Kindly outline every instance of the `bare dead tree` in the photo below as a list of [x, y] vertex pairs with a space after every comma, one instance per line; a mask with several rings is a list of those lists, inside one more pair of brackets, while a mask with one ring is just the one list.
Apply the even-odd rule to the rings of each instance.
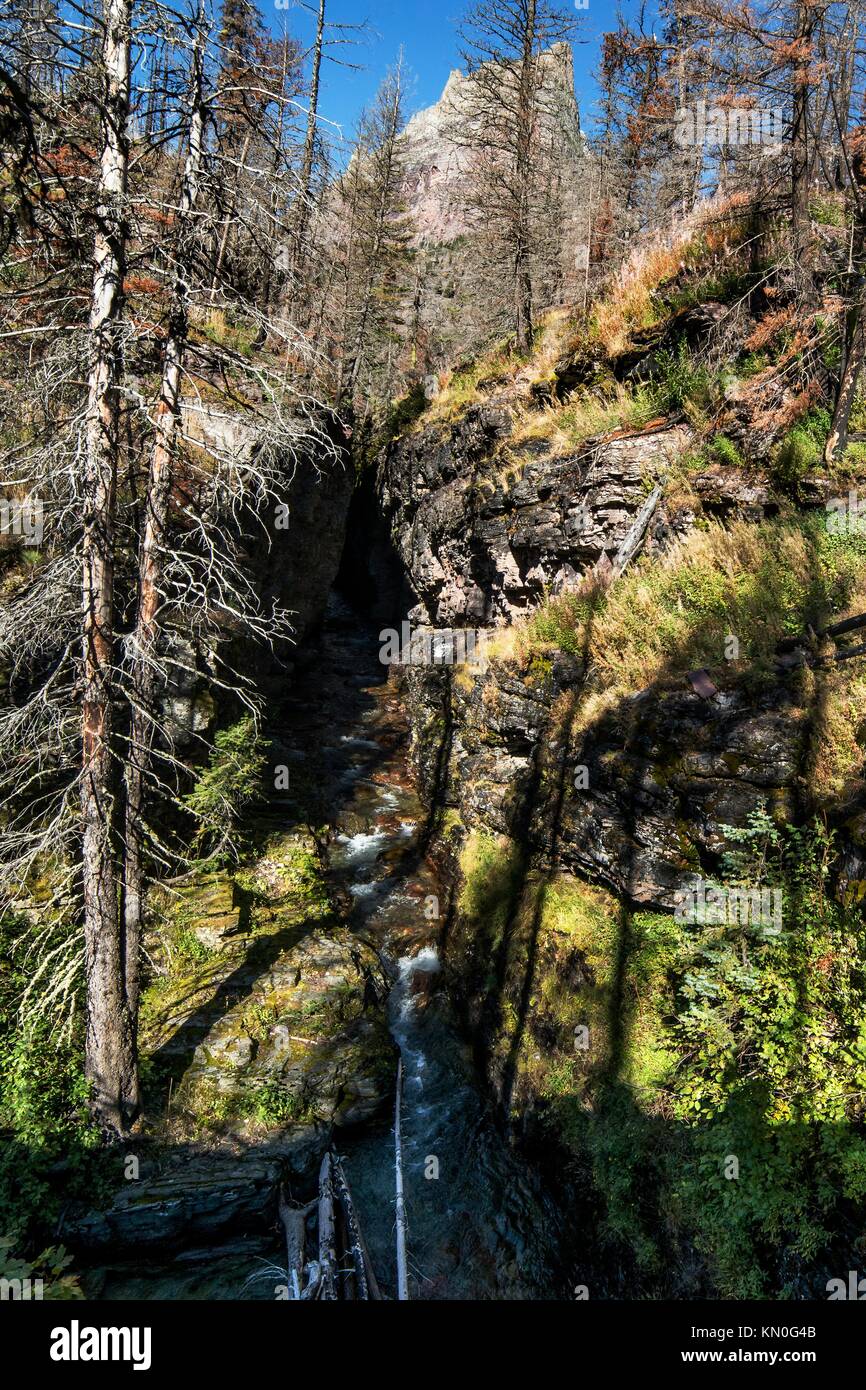
[[296, 214], [292, 240], [293, 278], [296, 282], [302, 272], [306, 254], [306, 239], [309, 222], [313, 171], [317, 130], [320, 80], [324, 44], [326, 0], [319, 0], [317, 14], [316, 31], [312, 54], [312, 66], [309, 89], [307, 121], [296, 203]]
[[[191, 761], [176, 748], [163, 699], [173, 677], [200, 678], [199, 653], [211, 686], [257, 710], [256, 682], [236, 653], [238, 632], [269, 647], [291, 635], [290, 614], [260, 596], [248, 557], [254, 532], [271, 545], [268, 520], [285, 501], [299, 460], [322, 466], [340, 455], [339, 431], [324, 401], [311, 394], [309, 369], [286, 372], [286, 358], [303, 354], [303, 338], [279, 307], [262, 306], [247, 266], [227, 256], [217, 290], [252, 338], [264, 326], [274, 348], [254, 360], [206, 328], [213, 268], [207, 255], [223, 213], [212, 192], [222, 149], [206, 118], [218, 65], [208, 51], [203, 7], [115, 0], [95, 27], [56, 28], [62, 73], [21, 87], [16, 64], [33, 67], [30, 49], [20, 50], [17, 16], [7, 23], [1, 0], [0, 45], [21, 99], [15, 118], [31, 135], [18, 155], [8, 246], [0, 261], [0, 369], [18, 380], [0, 452], [3, 484], [46, 510], [46, 540], [34, 561], [17, 563], [14, 595], [0, 603], [0, 647], [11, 684], [0, 714], [0, 895], [3, 907], [27, 917], [19, 945], [30, 974], [21, 1009], [47, 1011], [66, 1029], [84, 996], [85, 1059], [97, 1117], [106, 1130], [123, 1131], [138, 1107], [135, 1043], [139, 942], [145, 889], [154, 874], [191, 861], [181, 834], [165, 828], [167, 804], [183, 818]], [[243, 201], [262, 256], [275, 256], [289, 224], [273, 207], [272, 148], [285, 95], [265, 53], [251, 81], [267, 117]], [[128, 60], [133, 37], [146, 45], [157, 33], [161, 57], [152, 120], [135, 125], [132, 110], [148, 111], [157, 68], [142, 63], [145, 88], [133, 89]], [[52, 884], [51, 900], [34, 909], [33, 883], [41, 877]], [[279, 176], [288, 185], [293, 149], [281, 149]], [[159, 385], [154, 399], [148, 383], [156, 363]]]
[[102, 141], [89, 332], [90, 350], [84, 465], [82, 697], [82, 764], [81, 805], [83, 829], [82, 871], [87, 990], [85, 1072], [93, 1088], [93, 1106], [101, 1122], [121, 1132], [138, 1111], [139, 1097], [134, 1035], [125, 990], [124, 949], [120, 924], [117, 874], [118, 782], [114, 742], [115, 601], [114, 590], [118, 467], [122, 381], [123, 287], [129, 231], [126, 201], [129, 147], [131, 0], [107, 0], [102, 23], [101, 100]]
[[851, 273], [853, 289], [847, 309], [843, 333], [843, 365], [836, 396], [831, 424], [824, 451], [825, 462], [831, 464], [844, 453], [847, 444], [849, 421], [866, 359], [866, 162], [864, 158], [864, 131], [855, 135], [851, 142], [851, 158], [849, 164], [854, 206], [854, 226], [852, 230]]
[[160, 393], [155, 415], [149, 474], [144, 493], [144, 518], [139, 565], [137, 617], [130, 639], [131, 707], [128, 751], [125, 768], [126, 789], [124, 883], [125, 987], [128, 1006], [135, 1024], [138, 1010], [140, 945], [145, 887], [143, 818], [146, 774], [157, 715], [156, 705], [161, 602], [169, 507], [175, 471], [178, 435], [181, 423], [181, 394], [189, 328], [188, 293], [194, 270], [195, 219], [204, 164], [206, 107], [204, 66], [207, 37], [204, 7], [200, 0], [196, 17], [190, 77], [188, 146], [176, 223], [177, 243]]
[[573, 29], [573, 19], [542, 0], [481, 0], [468, 11], [462, 26], [464, 57], [471, 79], [463, 110], [455, 114], [455, 131], [460, 131], [472, 158], [473, 184], [468, 203], [471, 210], [496, 228], [501, 264], [512, 292], [512, 319], [518, 351], [526, 352], [531, 344], [533, 328], [532, 262], [535, 255], [539, 223], [535, 213], [544, 176], [538, 155], [540, 129], [545, 119], [557, 119], [551, 99], [556, 92], [557, 44], [565, 43]]
[[335, 395], [338, 407], [356, 397], [362, 373], [369, 370], [375, 336], [387, 331], [381, 319], [397, 296], [396, 288], [407, 260], [408, 229], [402, 206], [403, 153], [403, 55], [380, 87], [372, 107], [361, 118], [358, 144], [340, 194], [347, 216], [343, 309]]

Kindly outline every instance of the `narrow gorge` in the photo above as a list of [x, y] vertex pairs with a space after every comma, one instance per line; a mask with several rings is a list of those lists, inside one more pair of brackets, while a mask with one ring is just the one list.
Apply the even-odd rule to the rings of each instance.
[[[380, 35], [351, 0], [259, 9], [253, 0], [0, 0], [0, 1303], [82, 1301], [136, 1326], [85, 1330], [104, 1361], [134, 1332], [182, 1328], [186, 1359], [263, 1345], [266, 1303], [391, 1302], [578, 1303], [610, 1356], [691, 1359], [701, 1336], [739, 1339], [727, 1359], [804, 1359], [785, 1318], [755, 1333], [761, 1306], [866, 1299], [866, 1292], [866, 545], [866, 68], [857, 6], [664, 0], [606, 15], [554, 0], [469, 0], [453, 32], [425, 6], [382, 7]], [[78, 1317], [61, 1334], [55, 1361], [83, 1359]]]
[[[584, 350], [574, 349], [539, 376], [537, 365], [450, 382], [416, 421], [324, 472], [296, 470], [288, 489], [290, 525], [262, 546], [261, 584], [308, 597], [296, 646], [260, 678], [269, 693], [265, 784], [279, 789], [250, 811], [244, 867], [157, 891], [143, 1019], [150, 1093], [140, 1175], [97, 1213], [68, 1217], [60, 1233], [79, 1253], [91, 1297], [270, 1297], [283, 1286], [274, 1217], [280, 1185], [302, 1206], [314, 1199], [323, 1146], [341, 1152], [382, 1293], [393, 1297], [393, 1111], [396, 1058], [402, 1058], [411, 1298], [813, 1296], [826, 1282], [856, 1209], [858, 1149], [836, 1124], [840, 1080], [861, 1046], [834, 1017], [825, 986], [857, 988], [855, 886], [865, 877], [857, 727], [847, 728], [861, 686], [819, 630], [850, 607], [863, 573], [863, 541], [828, 524], [832, 482], [813, 467], [792, 490], [775, 463], [738, 456], [736, 422], [760, 408], [761, 385], [731, 383], [718, 407], [724, 446], [706, 449], [684, 410], [675, 407], [564, 445]], [[804, 1125], [785, 1077], [819, 1035], [839, 1049], [839, 1073], [822, 1074], [821, 1116]], [[749, 1165], [756, 1196], [732, 1212], [725, 1163]], [[813, 1205], [816, 1142], [839, 1183]], [[665, 330], [683, 335], [720, 317], [711, 303]], [[639, 554], [620, 575], [614, 562], [642, 517]], [[742, 895], [742, 915], [724, 905], [732, 883]], [[745, 1084], [734, 1058], [752, 1057]]]

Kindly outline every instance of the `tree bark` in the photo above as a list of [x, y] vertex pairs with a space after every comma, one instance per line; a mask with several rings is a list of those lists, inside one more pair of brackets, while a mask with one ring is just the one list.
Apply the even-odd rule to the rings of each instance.
[[298, 291], [297, 281], [302, 273], [306, 257], [306, 241], [310, 204], [321, 67], [322, 58], [326, 0], [319, 0], [316, 36], [314, 45], [307, 124], [297, 200], [297, 220], [293, 239], [292, 280], [291, 292], [296, 299]]
[[337, 1299], [337, 1267], [335, 1213], [333, 1181], [330, 1152], [326, 1152], [323, 1156], [319, 1178], [318, 1231], [318, 1255], [321, 1279], [319, 1297], [325, 1300], [332, 1301]]
[[[365, 249], [367, 259], [360, 311], [348, 364], [341, 366], [337, 409], [344, 404], [344, 394], [353, 397], [357, 387], [375, 295], [377, 278], [380, 273], [387, 240], [388, 218], [393, 209], [397, 149], [402, 119], [402, 58], [394, 73], [389, 98], [383, 144], [374, 165], [377, 184], [373, 190], [374, 205], [372, 227], [369, 243]], [[359, 169], [355, 177], [364, 177]]]
[[398, 1301], [408, 1301], [407, 1221], [406, 1217], [403, 1178], [401, 1115], [402, 1085], [402, 1057], [398, 1062], [395, 1109], [395, 1181], [396, 1203], [396, 1249]]
[[849, 418], [866, 356], [866, 316], [864, 312], [866, 296], [866, 279], [861, 275], [858, 279], [857, 295], [847, 315], [845, 364], [841, 378], [830, 429], [825, 447], [824, 460], [829, 464], [845, 452], [847, 444]]
[[536, 31], [536, 0], [529, 0], [522, 40], [522, 52], [518, 99], [516, 139], [516, 161], [517, 205], [514, 232], [514, 276], [516, 344], [518, 352], [525, 353], [531, 349], [533, 330], [533, 303], [529, 252], [530, 242], [533, 112], [533, 74]]
[[[824, 461], [829, 464], [844, 453], [847, 443], [849, 419], [866, 357], [866, 276], [864, 272], [864, 256], [866, 252], [866, 158], [858, 147], [851, 163], [852, 190], [855, 202], [854, 246], [852, 252], [852, 262], [857, 268], [856, 285], [846, 319], [842, 372], [838, 390], [830, 429], [824, 451]], [[858, 135], [863, 136], [862, 128]]]
[[352, 1259], [356, 1284], [356, 1295], [359, 1299], [380, 1300], [381, 1295], [354, 1205], [349, 1186], [341, 1160], [335, 1156], [333, 1163], [334, 1178], [337, 1195], [342, 1211], [348, 1238], [348, 1248], [347, 1253]]
[[125, 204], [128, 164], [131, 0], [105, 0], [103, 15], [102, 68], [102, 141], [89, 334], [90, 349], [84, 486], [82, 667], [83, 671], [81, 812], [83, 825], [82, 870], [87, 993], [86, 1004], [85, 1073], [92, 1087], [92, 1105], [99, 1122], [110, 1131], [123, 1132], [138, 1111], [139, 1099], [135, 1041], [126, 999], [118, 892], [116, 827], [118, 783], [112, 724], [115, 647], [114, 618], [114, 559], [118, 457], [121, 407], [123, 282], [128, 231]]
[[795, 275], [808, 284], [810, 277], [809, 151], [808, 110], [809, 82], [807, 77], [815, 19], [813, 9], [804, 0], [796, 8], [796, 38], [803, 51], [796, 61], [792, 83], [792, 146], [791, 167], [792, 175], [791, 198], [792, 220], [792, 245]]
[[286, 1239], [287, 1278], [292, 1301], [300, 1301], [304, 1276], [306, 1232], [305, 1225], [307, 1208], [289, 1205], [281, 1186], [278, 1209], [280, 1218], [283, 1225]]
[[223, 271], [240, 190], [240, 183], [246, 163], [253, 132], [247, 130], [241, 150], [229, 207], [225, 216], [211, 282], [211, 301], [215, 301]]

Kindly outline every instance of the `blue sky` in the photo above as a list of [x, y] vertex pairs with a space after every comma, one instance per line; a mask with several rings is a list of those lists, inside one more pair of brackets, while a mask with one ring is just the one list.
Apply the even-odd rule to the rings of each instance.
[[[356, 73], [326, 62], [320, 104], [320, 114], [340, 124], [348, 137], [360, 111], [370, 101], [387, 69], [394, 63], [402, 43], [410, 77], [408, 113], [430, 105], [438, 99], [452, 68], [460, 66], [457, 27], [465, 7], [464, 0], [328, 0], [327, 16], [333, 21], [356, 24], [366, 20], [370, 29], [358, 46], [336, 49], [363, 67]], [[589, 0], [588, 8], [574, 12], [578, 21], [577, 41], [574, 46], [576, 91], [585, 125], [591, 123], [595, 89], [591, 75], [598, 62], [601, 34], [614, 26], [618, 8], [627, 16], [637, 11], [637, 0]], [[291, 33], [308, 42], [314, 31], [315, 17], [295, 0], [288, 0], [289, 7], [277, 9], [275, 0], [258, 0], [273, 32], [279, 33], [285, 20]]]

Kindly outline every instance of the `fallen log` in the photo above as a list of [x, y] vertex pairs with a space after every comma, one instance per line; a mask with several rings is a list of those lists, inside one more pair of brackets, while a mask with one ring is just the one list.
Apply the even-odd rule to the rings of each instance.
[[866, 614], [860, 614], [850, 618], [834, 623], [816, 631], [809, 627], [803, 633], [781, 639], [776, 645], [776, 650], [781, 653], [788, 653], [802, 647], [814, 647], [818, 640], [824, 638], [835, 638], [866, 627]]
[[408, 1282], [406, 1236], [407, 1227], [403, 1183], [401, 1120], [402, 1058], [398, 1062], [395, 1111], [395, 1170], [396, 1192], [396, 1244], [398, 1301], [408, 1301]]
[[326, 1151], [323, 1157], [319, 1176], [318, 1229], [319, 1299], [337, 1300], [337, 1272], [336, 1233], [332, 1166], [330, 1153]]
[[355, 1285], [355, 1295], [358, 1299], [379, 1300], [381, 1296], [363, 1236], [341, 1159], [335, 1154], [332, 1159], [335, 1189], [342, 1213], [346, 1236], [347, 1254], [353, 1266]]
[[657, 483], [652, 490], [623, 540], [612, 563], [612, 579], [618, 579], [640, 547], [662, 495], [663, 490], [661, 484]]
[[306, 1217], [314, 1203], [302, 1208], [288, 1202], [284, 1188], [280, 1187], [278, 1213], [285, 1232], [287, 1261], [287, 1277], [291, 1300], [300, 1300], [303, 1288], [305, 1255]]
[[861, 628], [866, 627], [866, 614], [860, 614], [853, 617], [830, 625], [823, 630], [819, 631], [818, 636], [827, 636], [836, 637]]
[[585, 592], [595, 589], [606, 590], [613, 581], [620, 577], [630, 562], [638, 552], [663, 493], [662, 483], [657, 483], [652, 490], [624, 538], [613, 559], [604, 550], [580, 588]]

